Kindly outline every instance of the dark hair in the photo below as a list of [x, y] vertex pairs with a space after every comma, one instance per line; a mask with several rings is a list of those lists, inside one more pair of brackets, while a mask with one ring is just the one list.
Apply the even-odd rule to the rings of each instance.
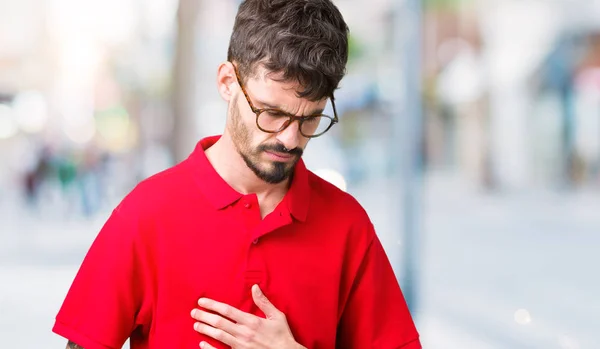
[[298, 97], [310, 99], [314, 101], [333, 96], [334, 91], [345, 74], [345, 69], [348, 58], [348, 28], [340, 12], [330, 0], [245, 0], [239, 7], [229, 45], [228, 60], [235, 63], [244, 80], [256, 72], [257, 64], [261, 64], [271, 73], [283, 73], [282, 81], [298, 81], [304, 90], [298, 92]]

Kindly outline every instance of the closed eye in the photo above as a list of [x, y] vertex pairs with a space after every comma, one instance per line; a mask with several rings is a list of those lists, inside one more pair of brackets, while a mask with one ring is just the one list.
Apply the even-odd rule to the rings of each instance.
[[288, 117], [291, 116], [287, 113], [281, 110], [275, 109], [267, 109], [266, 112], [268, 112], [270, 116], [275, 117]]

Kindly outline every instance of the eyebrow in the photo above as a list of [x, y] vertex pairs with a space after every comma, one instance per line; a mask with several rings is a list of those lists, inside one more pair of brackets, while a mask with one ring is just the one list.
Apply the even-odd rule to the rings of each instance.
[[[286, 111], [282, 108], [277, 106], [274, 106], [270, 104], [263, 101], [257, 100], [256, 99], [256, 103], [265, 108], [262, 109], [275, 109], [283, 112], [290, 115], [295, 115]], [[312, 116], [321, 114], [325, 111], [322, 107], [321, 109], [317, 109], [315, 110], [311, 113], [304, 116]]]

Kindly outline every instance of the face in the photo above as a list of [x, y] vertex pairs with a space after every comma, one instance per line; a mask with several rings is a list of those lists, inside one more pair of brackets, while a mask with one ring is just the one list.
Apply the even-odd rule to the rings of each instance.
[[[236, 92], [229, 106], [229, 114], [227, 127], [236, 148], [248, 167], [263, 181], [274, 184], [282, 182], [290, 177], [308, 142], [308, 138], [301, 135], [298, 122], [294, 122], [281, 132], [277, 133], [267, 133], [260, 130], [256, 124], [256, 114], [252, 111], [238, 84]], [[255, 78], [246, 79], [244, 86], [249, 97], [256, 108], [276, 107], [284, 111], [297, 115], [311, 115], [325, 107], [326, 100], [314, 102], [296, 97], [296, 92], [300, 85], [295, 83], [276, 81], [278, 75], [270, 75], [261, 66], [258, 70]]]

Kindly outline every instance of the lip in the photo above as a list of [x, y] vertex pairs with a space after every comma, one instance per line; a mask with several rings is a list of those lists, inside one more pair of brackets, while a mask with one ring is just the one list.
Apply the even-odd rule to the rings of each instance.
[[294, 155], [290, 154], [286, 154], [270, 152], [271, 151], [265, 151], [266, 154], [272, 159], [276, 161], [285, 162], [290, 160], [294, 158]]

